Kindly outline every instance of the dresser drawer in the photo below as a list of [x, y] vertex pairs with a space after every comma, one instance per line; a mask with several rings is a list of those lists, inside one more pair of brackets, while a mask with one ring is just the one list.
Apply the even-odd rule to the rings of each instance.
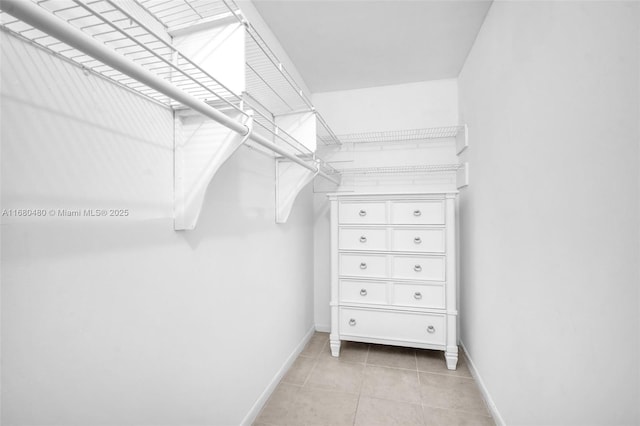
[[372, 250], [383, 251], [387, 250], [387, 233], [386, 229], [356, 228], [341, 228], [339, 231], [339, 249], [348, 250]]
[[431, 200], [429, 201], [400, 201], [392, 202], [391, 207], [391, 224], [434, 224], [436, 225], [445, 223], [445, 205], [444, 200]]
[[345, 276], [368, 277], [375, 277], [384, 278], [388, 276], [387, 271], [387, 265], [386, 256], [382, 255], [349, 254], [343, 254], [340, 255], [340, 275]]
[[445, 315], [378, 310], [368, 310], [352, 308], [340, 308], [339, 330], [340, 336], [348, 336], [383, 339], [387, 340], [434, 344], [442, 345], [446, 342]]
[[445, 281], [445, 256], [393, 256], [393, 278], [432, 281]]
[[404, 251], [440, 253], [445, 253], [445, 228], [439, 228], [428, 229], [422, 228], [416, 228], [414, 229], [393, 229], [391, 238], [393, 251]]
[[388, 304], [387, 295], [387, 288], [388, 284], [384, 282], [354, 281], [346, 280], [340, 280], [340, 286], [339, 299], [340, 303], [384, 304]]
[[383, 202], [341, 202], [339, 205], [339, 210], [338, 214], [340, 224], [382, 224], [386, 223], [386, 204]]
[[445, 289], [444, 285], [420, 285], [396, 283], [393, 286], [393, 296], [392, 301], [393, 305], [429, 308], [445, 309]]

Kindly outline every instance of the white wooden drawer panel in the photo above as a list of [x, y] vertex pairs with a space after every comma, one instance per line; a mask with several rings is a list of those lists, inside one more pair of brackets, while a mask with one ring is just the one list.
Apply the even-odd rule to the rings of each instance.
[[349, 254], [348, 254], [340, 254], [340, 275], [345, 276], [368, 277], [375, 277], [384, 278], [388, 276], [387, 271], [387, 267], [386, 256], [382, 255]]
[[444, 344], [446, 335], [444, 315], [377, 310], [367, 310], [351, 308], [340, 308], [339, 332], [341, 335], [374, 338], [398, 341], [438, 344]]
[[340, 303], [353, 303], [376, 304], [387, 304], [387, 284], [384, 282], [360, 281], [340, 280]]
[[445, 224], [445, 205], [444, 200], [430, 200], [428, 201], [401, 201], [393, 202], [391, 206], [391, 224]]
[[386, 204], [383, 202], [341, 202], [339, 206], [339, 222], [342, 224], [382, 224], [386, 223]]
[[444, 285], [419, 285], [395, 283], [393, 287], [393, 305], [443, 309], [445, 307], [445, 289]]
[[445, 256], [393, 256], [393, 278], [422, 280], [429, 281], [445, 281]]
[[383, 251], [387, 250], [387, 233], [385, 229], [357, 228], [341, 228], [339, 232], [339, 249], [348, 250], [372, 250]]
[[417, 229], [393, 229], [391, 238], [392, 242], [392, 250], [397, 251], [406, 251], [440, 253], [445, 253], [445, 228], [423, 229], [415, 228]]

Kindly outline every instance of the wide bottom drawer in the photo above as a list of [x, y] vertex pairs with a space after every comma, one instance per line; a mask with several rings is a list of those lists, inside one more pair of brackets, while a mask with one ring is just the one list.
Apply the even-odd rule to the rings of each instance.
[[365, 337], [389, 340], [444, 345], [446, 340], [445, 315], [377, 310], [372, 310], [349, 308], [340, 308], [339, 333], [345, 336]]

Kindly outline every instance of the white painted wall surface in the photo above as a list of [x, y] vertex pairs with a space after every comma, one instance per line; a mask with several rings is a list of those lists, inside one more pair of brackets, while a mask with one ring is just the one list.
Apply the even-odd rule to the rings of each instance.
[[174, 233], [172, 214], [173, 182], [173, 121], [171, 112], [136, 96], [2, 33], [1, 90], [2, 208], [56, 207], [129, 208], [130, 217], [110, 219], [54, 218], [2, 221], [2, 423], [6, 425], [239, 425], [313, 324], [313, 205], [311, 188], [302, 192], [286, 225], [275, 225], [274, 160], [254, 151], [241, 148], [220, 170], [210, 186], [196, 231]]
[[457, 79], [447, 79], [414, 83], [330, 92], [314, 93], [312, 97], [313, 103], [336, 134], [413, 129], [421, 128], [458, 125]]
[[[458, 100], [457, 81], [453, 79], [332, 92], [315, 93], [311, 99], [336, 134], [404, 130], [458, 125]], [[439, 164], [457, 163], [454, 138], [423, 144], [411, 144], [403, 143], [390, 146], [377, 143], [365, 144], [349, 144], [338, 150], [328, 150], [319, 145], [323, 158], [330, 162], [335, 161], [336, 168]], [[324, 191], [336, 190], [322, 181], [315, 181], [317, 192], [314, 197], [315, 222], [314, 227], [314, 269], [315, 321], [317, 329], [328, 331], [330, 327], [330, 241], [329, 202]], [[365, 177], [344, 176], [341, 190], [371, 192], [404, 191], [455, 190], [455, 179], [441, 175], [437, 177], [397, 175], [373, 175]]]
[[469, 124], [471, 143], [465, 155], [472, 168], [471, 185], [462, 192], [460, 203], [461, 243], [461, 297], [462, 339], [503, 420], [510, 425], [627, 425], [639, 423], [639, 318], [638, 313], [639, 215], [639, 5], [635, 2], [494, 2], [459, 78], [461, 119]]
[[260, 14], [255, 7], [252, 0], [239, 0], [235, 2], [240, 8], [243, 14], [260, 35], [282, 64], [284, 68], [295, 81], [300, 89], [310, 98], [311, 94], [305, 82], [286, 52], [282, 47], [280, 43]]

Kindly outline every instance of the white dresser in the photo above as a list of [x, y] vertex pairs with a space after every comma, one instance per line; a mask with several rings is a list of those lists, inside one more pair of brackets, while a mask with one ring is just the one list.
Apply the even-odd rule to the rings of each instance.
[[356, 195], [330, 194], [331, 208], [331, 331], [330, 340], [332, 355], [339, 356], [341, 340], [365, 342], [440, 350], [445, 351], [447, 368], [455, 370], [458, 358], [457, 335], [457, 320], [455, 225], [455, 192], [431, 194]]

